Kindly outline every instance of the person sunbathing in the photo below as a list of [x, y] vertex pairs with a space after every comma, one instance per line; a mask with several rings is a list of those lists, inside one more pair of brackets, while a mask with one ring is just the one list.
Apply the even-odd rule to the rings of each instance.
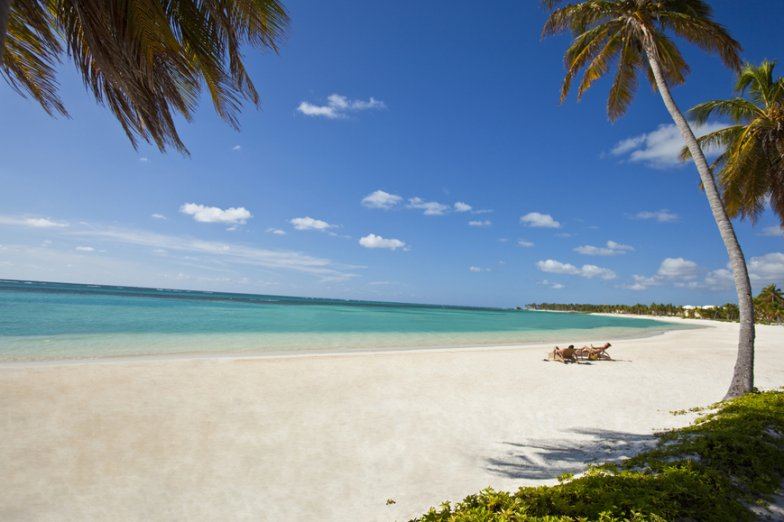
[[554, 350], [548, 355], [548, 359], [565, 363], [572, 362], [577, 362], [575, 355], [576, 350], [574, 345], [570, 345], [566, 348], [559, 348], [557, 345]]
[[575, 354], [577, 357], [586, 358], [590, 360], [612, 360], [610, 356], [606, 352], [612, 345], [608, 342], [602, 346], [596, 347], [591, 344], [590, 346], [585, 346], [576, 350]]

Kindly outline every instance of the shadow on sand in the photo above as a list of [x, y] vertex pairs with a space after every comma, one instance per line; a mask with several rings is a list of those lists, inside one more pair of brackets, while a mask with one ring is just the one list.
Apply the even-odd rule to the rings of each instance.
[[584, 471], [588, 465], [616, 461], [629, 457], [652, 446], [656, 441], [656, 437], [652, 435], [644, 435], [597, 429], [573, 429], [569, 432], [579, 435], [581, 439], [532, 439], [522, 442], [503, 442], [507, 454], [486, 459], [487, 469], [492, 473], [506, 478], [540, 480], [554, 479], [564, 473], [579, 473]]

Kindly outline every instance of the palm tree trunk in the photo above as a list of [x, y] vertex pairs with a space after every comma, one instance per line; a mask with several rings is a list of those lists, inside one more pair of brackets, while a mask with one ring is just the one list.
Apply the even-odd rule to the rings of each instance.
[[715, 180], [703, 153], [691, 128], [673, 99], [660, 67], [656, 48], [648, 41], [645, 46], [645, 51], [659, 91], [664, 103], [674, 122], [680, 131], [697, 168], [712, 212], [729, 257], [738, 298], [740, 330], [738, 353], [732, 380], [725, 399], [736, 397], [753, 390], [754, 360], [754, 340], [755, 336], [752, 294], [748, 271], [743, 253], [717, 188]]
[[7, 30], [10, 7], [10, 0], [0, 0], [0, 67], [3, 63], [4, 43]]

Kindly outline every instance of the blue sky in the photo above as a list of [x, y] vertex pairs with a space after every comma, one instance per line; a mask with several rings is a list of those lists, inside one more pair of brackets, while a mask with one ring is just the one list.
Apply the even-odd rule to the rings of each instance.
[[[1, 141], [0, 178], [0, 277], [434, 303], [512, 306], [535, 301], [719, 303], [735, 299], [726, 271], [727, 258], [692, 166], [673, 163], [672, 152], [681, 146], [659, 97], [642, 83], [628, 114], [613, 125], [604, 114], [608, 82], [600, 81], [579, 103], [573, 98], [561, 106], [558, 100], [566, 38], [539, 39], [545, 15], [533, 2], [500, 1], [477, 10], [476, 2], [286, 1], [293, 22], [280, 54], [249, 52], [248, 66], [262, 97], [262, 109], [244, 108], [238, 133], [218, 119], [205, 99], [192, 123], [178, 126], [191, 157], [143, 146], [135, 152], [112, 116], [93, 102], [68, 63], [61, 68], [62, 94], [72, 118], [53, 119], [0, 82]], [[715, 1], [716, 16], [743, 45], [746, 60], [784, 59], [779, 30], [784, 4], [778, 0], [745, 2]], [[736, 221], [739, 237], [750, 262], [755, 286], [784, 280], [784, 238], [768, 210], [756, 226]], [[684, 44], [692, 75], [674, 94], [681, 107], [731, 94], [732, 76], [718, 60]]]

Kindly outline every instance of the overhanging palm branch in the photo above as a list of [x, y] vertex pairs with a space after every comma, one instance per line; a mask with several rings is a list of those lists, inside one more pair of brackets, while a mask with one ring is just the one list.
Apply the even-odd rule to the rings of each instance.
[[54, 67], [64, 54], [71, 58], [94, 97], [114, 114], [135, 147], [140, 139], [156, 144], [162, 151], [170, 146], [187, 153], [174, 122], [177, 115], [190, 120], [205, 86], [218, 115], [233, 127], [237, 126], [237, 113], [245, 99], [258, 106], [259, 96], [244, 64], [242, 50], [246, 45], [276, 50], [288, 20], [285, 10], [277, 0], [26, 0], [12, 2], [2, 53], [2, 74], [16, 90], [37, 100], [47, 112], [67, 114], [58, 95]]

